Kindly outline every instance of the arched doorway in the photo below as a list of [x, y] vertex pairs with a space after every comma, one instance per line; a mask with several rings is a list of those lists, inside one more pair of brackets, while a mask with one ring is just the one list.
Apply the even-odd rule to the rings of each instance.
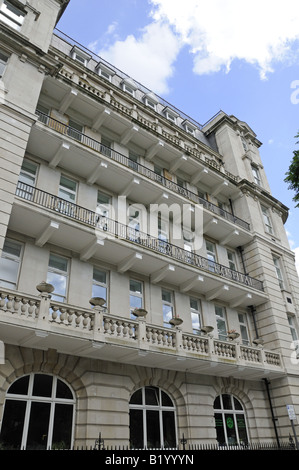
[[140, 449], [145, 448], [174, 448], [177, 446], [176, 415], [175, 408], [171, 398], [161, 389], [153, 386], [149, 386], [138, 389], [132, 396], [129, 404], [130, 412], [130, 441], [131, 447]]
[[68, 449], [72, 447], [75, 403], [73, 392], [67, 384], [55, 376], [37, 373], [24, 376], [16, 380], [9, 388], [6, 395], [3, 417], [0, 436], [0, 448], [7, 449], [45, 450], [51, 448], [55, 448], [60, 449], [64, 448]]
[[248, 437], [245, 413], [242, 405], [238, 399], [232, 395], [226, 394], [222, 394], [217, 397], [214, 402], [214, 413], [217, 438], [218, 443], [220, 446], [231, 445], [236, 445], [247, 446], [248, 442]]

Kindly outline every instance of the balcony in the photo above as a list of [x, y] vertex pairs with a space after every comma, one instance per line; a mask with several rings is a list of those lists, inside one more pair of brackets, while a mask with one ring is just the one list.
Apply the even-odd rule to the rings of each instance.
[[[136, 249], [141, 250], [139, 259], [143, 259], [142, 252], [148, 256], [157, 255], [162, 262], [161, 271], [154, 267], [154, 272], [150, 271], [145, 272], [156, 282], [167, 274], [167, 267], [170, 275], [175, 272], [175, 267], [171, 263], [176, 263], [186, 269], [191, 268], [195, 273], [206, 276], [206, 288], [201, 284], [201, 291], [206, 291], [207, 298], [214, 298], [220, 295], [226, 295], [226, 300], [234, 301], [236, 295], [241, 301], [242, 295], [237, 286], [261, 293], [261, 298], [256, 298], [254, 303], [263, 301], [267, 298], [263, 295], [263, 285], [262, 281], [205, 258], [197, 253], [188, 251], [178, 246], [147, 234], [107, 217], [100, 216], [95, 212], [72, 203], [32, 186], [19, 182], [16, 191], [17, 197], [27, 202], [26, 206], [15, 204], [12, 213], [10, 228], [33, 237], [44, 241], [39, 243], [45, 243], [53, 233], [54, 237], [57, 231], [51, 223], [46, 225], [47, 216], [45, 212], [45, 228], [43, 233], [41, 224], [42, 218], [40, 207], [53, 214], [54, 219], [79, 223], [82, 227], [87, 227], [92, 230], [93, 235], [104, 244], [105, 240], [114, 246], [109, 254], [110, 263], [114, 259], [116, 263], [120, 254], [115, 245], [121, 243], [127, 248], [134, 250], [134, 254], [128, 255], [119, 266], [118, 270], [125, 269], [127, 259], [127, 270], [131, 267], [136, 258]], [[77, 239], [77, 243], [82, 241], [84, 237], [83, 233], [78, 233], [78, 227], [72, 227], [77, 234], [72, 235], [71, 228], [64, 230], [58, 240], [54, 238], [52, 242], [62, 246], [64, 236], [64, 244], [75, 251], [82, 252], [82, 250], [72, 246], [72, 240]], [[184, 280], [177, 278], [176, 283], [187, 288], [191, 285], [185, 273]], [[234, 294], [226, 283], [231, 283], [238, 291]], [[247, 294], [243, 300], [252, 304], [252, 294], [250, 298]], [[143, 263], [151, 270], [152, 262]], [[32, 218], [37, 208], [38, 220]], [[109, 253], [106, 245], [105, 254]], [[200, 284], [200, 279], [194, 278]], [[154, 266], [158, 266], [156, 261]]]
[[258, 380], [267, 374], [267, 377], [274, 378], [284, 375], [283, 364], [279, 353], [265, 350], [259, 347], [247, 346], [231, 341], [222, 341], [207, 335], [200, 336], [187, 333], [180, 327], [167, 328], [150, 324], [143, 317], [136, 320], [118, 317], [103, 311], [98, 307], [91, 309], [83, 309], [67, 304], [53, 302], [48, 294], [43, 293], [37, 296], [9, 290], [0, 290], [0, 339], [9, 344], [45, 350], [54, 348], [60, 353], [140, 366], [156, 367], [171, 370], [186, 371], [197, 374], [202, 374]]
[[[136, 201], [143, 204], [155, 202], [158, 194], [168, 193], [173, 202], [178, 202], [178, 197], [183, 198], [192, 204], [201, 204], [204, 210], [204, 228], [209, 236], [218, 237], [234, 246], [241, 246], [251, 240], [250, 227], [249, 223], [208, 201], [200, 197], [195, 193], [156, 173], [149, 168], [139, 163], [135, 163], [128, 158], [73, 128], [52, 118], [37, 110], [38, 120], [49, 130], [50, 134], [40, 135], [41, 130], [36, 125], [33, 129], [29, 144], [28, 151], [49, 161], [50, 166], [54, 166], [60, 163], [65, 168], [71, 171], [75, 169], [90, 183], [97, 183], [106, 188], [107, 181], [111, 187], [113, 177], [113, 186], [120, 195], [125, 185], [133, 190]], [[211, 171], [207, 170], [203, 162], [198, 162], [196, 167], [192, 166], [188, 170], [199, 179], [203, 177], [218, 191], [233, 190], [230, 186], [217, 175], [217, 179], [213, 180]], [[131, 183], [134, 177], [138, 175], [145, 179], [142, 192], [137, 192], [136, 188]], [[58, 141], [63, 137], [74, 142], [76, 147], [69, 152]], [[109, 164], [112, 160], [119, 168], [119, 173], [116, 167], [109, 169]], [[82, 149], [89, 152], [88, 157], [82, 159]], [[94, 162], [91, 167], [91, 159], [97, 157], [98, 163]], [[51, 138], [53, 131], [57, 138]], [[119, 174], [125, 168], [127, 173]], [[70, 153], [72, 158], [68, 159]], [[41, 147], [41, 142], [45, 144]]]

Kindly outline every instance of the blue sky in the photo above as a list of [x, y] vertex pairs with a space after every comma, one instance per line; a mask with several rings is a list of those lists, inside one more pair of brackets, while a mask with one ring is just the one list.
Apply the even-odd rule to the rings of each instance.
[[289, 235], [290, 244], [298, 259], [298, 273], [299, 269], [299, 208], [295, 208], [292, 199], [294, 195], [283, 181], [295, 149], [299, 149], [295, 137], [299, 130], [299, 0], [253, 0], [244, 8], [239, 0], [165, 0], [85, 0], [83, 9], [81, 0], [72, 0], [57, 27], [71, 37], [161, 96], [197, 121], [203, 124], [220, 110], [233, 115], [248, 123], [263, 144], [260, 153], [273, 195], [291, 209], [285, 228]]

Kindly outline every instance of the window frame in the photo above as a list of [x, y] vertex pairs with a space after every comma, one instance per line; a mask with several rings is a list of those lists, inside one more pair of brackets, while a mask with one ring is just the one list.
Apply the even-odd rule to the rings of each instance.
[[251, 167], [253, 179], [255, 184], [261, 187], [262, 187], [262, 182], [260, 173], [259, 169], [256, 165], [252, 164]]
[[[215, 314], [217, 329], [218, 339], [222, 341], [226, 341], [227, 339], [227, 333], [228, 329], [227, 316], [226, 308], [222, 305], [214, 304]], [[220, 323], [221, 321], [224, 325], [224, 329], [222, 333], [220, 329], [219, 330]], [[220, 315], [217, 311], [221, 310], [222, 315]]]
[[261, 210], [263, 219], [264, 227], [265, 225], [265, 230], [268, 234], [273, 235], [274, 235], [274, 230], [271, 217], [270, 216], [269, 212], [269, 208], [263, 205], [261, 205]]
[[[242, 344], [247, 345], [249, 345], [250, 344], [250, 340], [248, 324], [247, 316], [246, 314], [242, 312], [238, 312], [238, 318], [240, 330], [240, 334], [242, 342]], [[240, 317], [242, 316], [243, 318]]]
[[1, 49], [0, 50], [0, 78], [1, 80], [5, 72], [8, 62], [10, 55]]
[[273, 253], [272, 254], [272, 258], [275, 270], [279, 285], [281, 290], [284, 290], [285, 286], [284, 278], [281, 260], [281, 257]]
[[[130, 311], [130, 315], [131, 319], [136, 319], [135, 315], [133, 313], [134, 309], [137, 308], [144, 308], [144, 284], [141, 280], [131, 277], [129, 280], [129, 297]], [[132, 305], [131, 300], [132, 297], [136, 298], [141, 300], [141, 305], [138, 307]], [[131, 282], [139, 283], [141, 287], [140, 291], [132, 290], [131, 289]]]
[[[175, 315], [175, 307], [174, 296], [174, 292], [168, 289], [162, 288], [161, 289], [162, 308], [163, 320], [163, 326], [168, 328], [172, 327], [171, 326], [169, 322]], [[164, 307], [170, 307], [171, 317], [172, 318], [167, 319], [167, 316], [169, 312], [164, 311]], [[164, 299], [163, 298], [163, 293], [166, 293], [170, 295], [170, 299], [169, 301]]]
[[[8, 0], [3, 0], [2, 4], [0, 6], [0, 21], [16, 30], [16, 31], [20, 31], [23, 25], [25, 17], [26, 17], [26, 12], [16, 6], [11, 2]], [[14, 13], [6, 6], [10, 6], [12, 9], [16, 11], [16, 13]], [[21, 13], [18, 16], [17, 12]], [[4, 16], [5, 20], [2, 20]]]
[[[0, 259], [0, 263], [2, 259], [7, 260], [13, 263], [18, 263], [16, 278], [15, 284], [2, 278], [0, 280], [0, 284], [1, 288], [6, 288], [14, 290], [16, 290], [18, 286], [20, 274], [20, 270], [22, 262], [24, 250], [24, 244], [16, 240], [10, 238], [6, 238], [3, 246], [2, 253]], [[16, 256], [12, 254], [5, 252], [4, 250], [6, 242], [10, 242], [20, 246], [20, 252], [19, 256]], [[4, 284], [13, 284], [11, 285], [15, 287], [8, 287]], [[1, 271], [0, 269], [0, 273], [1, 275]]]
[[[221, 414], [222, 425], [221, 427], [223, 428], [225, 441], [222, 445], [228, 446], [233, 445], [242, 445], [242, 442], [240, 440], [240, 430], [238, 424], [237, 416], [242, 416], [244, 419], [246, 434], [246, 441], [243, 445], [246, 447], [249, 442], [249, 436], [246, 415], [243, 405], [239, 399], [232, 394], [224, 393], [217, 396], [214, 401], [214, 414], [216, 433], [217, 431], [216, 418], [216, 414]], [[227, 420], [226, 415], [233, 415], [233, 422], [236, 433], [237, 442], [229, 444], [229, 438], [227, 432], [228, 423]], [[223, 401], [223, 395], [230, 396], [231, 408], [226, 408]], [[216, 408], [215, 404], [218, 397], [220, 400], [220, 408]], [[237, 409], [236, 406], [235, 400], [237, 401], [241, 409]], [[220, 445], [222, 444], [218, 440], [218, 435], [217, 440]]]
[[[92, 297], [100, 297], [105, 298], [106, 302], [105, 303], [105, 308], [109, 307], [108, 306], [108, 299], [109, 277], [109, 273], [105, 270], [97, 266], [93, 266], [92, 281]], [[102, 272], [100, 273], [105, 274], [105, 282], [99, 281], [95, 279], [95, 271]], [[98, 286], [99, 287], [105, 290], [105, 297], [97, 295], [95, 291], [95, 290]]]
[[[70, 268], [70, 259], [54, 252], [50, 252], [49, 255], [48, 267], [47, 272], [47, 282], [51, 283], [51, 280], [49, 278], [49, 273], [57, 274], [61, 276], [65, 277], [65, 291], [64, 295], [58, 294], [56, 294], [54, 289], [52, 296], [52, 299], [57, 301], [60, 302], [64, 303], [67, 301], [68, 293], [69, 280]], [[58, 269], [60, 268], [55, 268], [54, 266], [50, 266], [50, 262], [51, 256], [53, 256], [66, 260], [67, 264], [67, 270], [65, 271]]]
[[[214, 272], [215, 272], [215, 264], [217, 264], [217, 251], [216, 244], [213, 242], [207, 239], [205, 239], [205, 244], [208, 262], [208, 267], [209, 271]], [[212, 250], [208, 248], [208, 244], [210, 244], [212, 248]]]
[[[74, 180], [63, 174], [61, 174], [60, 179], [58, 191], [58, 197], [64, 201], [65, 201], [72, 204], [76, 204], [78, 184], [76, 180]], [[62, 184], [62, 179], [68, 180], [69, 181], [75, 184], [75, 190], [73, 190]], [[69, 193], [69, 194], [74, 196], [73, 200], [72, 197], [68, 199], [64, 197], [63, 196], [61, 192], [61, 191], [65, 193]]]
[[[201, 335], [202, 319], [202, 313], [201, 302], [199, 299], [192, 297], [189, 298], [190, 305], [190, 309], [192, 328], [193, 334], [199, 335], [200, 333]], [[195, 316], [196, 314], [198, 318], [198, 323], [199, 327], [198, 328], [194, 328]], [[197, 308], [192, 307], [191, 303], [192, 301], [197, 303]]]

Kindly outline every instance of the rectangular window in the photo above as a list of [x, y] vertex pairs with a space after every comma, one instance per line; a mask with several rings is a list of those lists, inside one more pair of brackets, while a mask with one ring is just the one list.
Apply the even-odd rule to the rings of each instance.
[[33, 199], [35, 183], [36, 183], [37, 168], [38, 168], [36, 164], [28, 160], [24, 160], [21, 169], [19, 177], [17, 190], [16, 195], [21, 197], [27, 200], [31, 200]]
[[285, 288], [284, 287], [284, 283], [281, 266], [279, 257], [273, 255], [272, 258], [273, 258], [273, 262], [275, 267], [276, 273], [278, 280], [280, 288], [281, 289]]
[[129, 152], [129, 159], [128, 164], [129, 168], [133, 169], [134, 171], [138, 171], [138, 155], [134, 154], [133, 152]]
[[192, 298], [190, 298], [190, 308], [192, 325], [193, 333], [195, 334], [199, 334], [201, 329], [201, 312], [200, 301], [196, 299]]
[[174, 314], [173, 293], [170, 291], [163, 289], [162, 290], [162, 300], [163, 318], [163, 322], [164, 326], [169, 327], [170, 327], [169, 321], [173, 318]]
[[288, 316], [288, 321], [290, 328], [291, 333], [293, 341], [298, 341], [298, 336], [297, 331], [295, 325], [294, 317], [289, 315]]
[[209, 269], [210, 271], [215, 272], [215, 264], [217, 260], [216, 259], [216, 248], [215, 244], [211, 242], [206, 240], [206, 248], [208, 261]]
[[82, 141], [83, 126], [80, 124], [70, 119], [69, 120], [68, 135], [74, 139], [79, 140], [77, 141]]
[[92, 297], [98, 297], [102, 298], [106, 300], [106, 302], [105, 306], [107, 306], [107, 274], [106, 272], [95, 267], [93, 269], [93, 276], [92, 293]]
[[10, 289], [16, 289], [18, 278], [20, 263], [21, 259], [22, 245], [19, 243], [12, 240], [5, 240], [1, 258], [0, 261], [0, 286], [9, 288]]
[[132, 312], [136, 309], [141, 308], [143, 308], [143, 303], [144, 305], [143, 298], [143, 283], [137, 280], [131, 279], [130, 282], [130, 312], [131, 318], [136, 319]]
[[54, 291], [52, 295], [52, 299], [62, 302], [66, 300], [67, 289], [68, 273], [68, 259], [52, 253], [50, 255], [48, 269], [47, 282], [54, 286]]
[[237, 270], [236, 268], [236, 264], [235, 253], [229, 250], [227, 250], [227, 254], [229, 266], [229, 268], [233, 270]]
[[101, 140], [101, 153], [102, 153], [106, 156], [110, 158], [111, 158], [112, 146], [112, 142], [109, 140], [103, 137]]
[[242, 341], [243, 344], [248, 345], [249, 343], [249, 339], [247, 322], [247, 318], [245, 314], [241, 313], [239, 313], [238, 316], [240, 326], [240, 330]]
[[260, 186], [261, 186], [261, 180], [259, 171], [257, 167], [253, 165], [251, 167], [252, 169], [252, 173], [254, 181], [254, 183]]
[[2, 51], [0, 49], [0, 77], [2, 77], [4, 73], [7, 63], [9, 56]]
[[110, 214], [111, 208], [111, 197], [108, 195], [99, 191], [98, 190], [97, 201], [97, 211], [96, 209], [97, 214], [98, 214], [103, 217], [108, 217], [112, 214]]
[[266, 229], [266, 230], [269, 234], [273, 234], [274, 233], [272, 225], [271, 218], [270, 219], [268, 208], [261, 206], [263, 217], [264, 222]]
[[221, 340], [226, 340], [227, 336], [227, 331], [226, 314], [225, 307], [215, 306], [215, 313], [217, 325], [218, 334], [218, 338]]
[[25, 14], [25, 12], [21, 11], [19, 8], [15, 7], [12, 3], [7, 0], [4, 0], [3, 3], [0, 8], [0, 20], [9, 26], [17, 30], [18, 31], [20, 31], [22, 25], [24, 20]]
[[75, 203], [76, 199], [76, 197], [77, 183], [74, 181], [62, 175], [61, 174], [59, 189], [59, 194], [58, 192], [59, 197], [65, 200], [70, 202]]
[[158, 234], [159, 244], [159, 248], [161, 252], [165, 253], [167, 248], [167, 244], [169, 239], [169, 225], [168, 221], [162, 219], [161, 215], [159, 213], [158, 220]]

